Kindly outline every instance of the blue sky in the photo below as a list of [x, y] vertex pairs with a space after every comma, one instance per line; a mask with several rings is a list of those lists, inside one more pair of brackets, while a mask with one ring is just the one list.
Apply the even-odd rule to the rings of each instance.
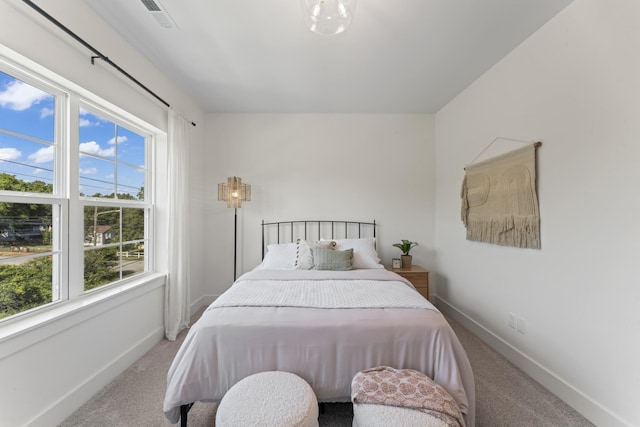
[[[54, 147], [55, 99], [52, 95], [8, 75], [0, 72], [0, 172], [9, 173], [24, 181], [40, 180], [49, 183], [53, 183], [54, 155]], [[128, 193], [135, 196], [144, 184], [144, 137], [124, 127], [88, 111], [82, 110], [77, 113], [80, 117], [79, 141], [80, 161], [80, 191], [86, 195], [113, 193], [117, 183], [119, 193]]]

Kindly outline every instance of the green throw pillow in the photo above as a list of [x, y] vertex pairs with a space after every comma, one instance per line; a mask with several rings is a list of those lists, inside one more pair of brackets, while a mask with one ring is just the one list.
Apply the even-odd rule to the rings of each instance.
[[349, 249], [342, 251], [331, 250], [322, 248], [316, 248], [312, 247], [311, 249], [313, 256], [313, 270], [332, 270], [336, 271], [349, 270], [353, 269], [353, 249]]

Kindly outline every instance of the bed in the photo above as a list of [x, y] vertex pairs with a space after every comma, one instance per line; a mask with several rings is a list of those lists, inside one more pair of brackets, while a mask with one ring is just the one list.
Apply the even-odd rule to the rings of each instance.
[[[381, 265], [375, 249], [375, 223], [334, 221], [289, 221], [263, 224], [263, 261], [252, 270], [240, 276], [231, 287], [212, 303], [188, 332], [169, 369], [163, 409], [168, 420], [186, 426], [188, 408], [196, 401], [219, 402], [227, 390], [241, 379], [258, 372], [278, 370], [291, 372], [307, 380], [320, 402], [350, 402], [352, 378], [361, 370], [381, 365], [414, 369], [424, 373], [443, 386], [455, 399], [463, 414], [466, 427], [475, 426], [475, 392], [473, 374], [466, 354], [455, 334], [440, 312], [417, 292], [409, 282]], [[354, 237], [349, 236], [349, 228], [358, 230]], [[363, 227], [373, 230], [363, 237]], [[275, 243], [267, 242], [275, 236]]]

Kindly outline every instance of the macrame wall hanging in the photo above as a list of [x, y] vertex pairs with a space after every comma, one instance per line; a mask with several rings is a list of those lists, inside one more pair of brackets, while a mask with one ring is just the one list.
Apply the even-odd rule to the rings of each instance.
[[540, 219], [536, 185], [536, 149], [541, 146], [542, 142], [530, 143], [525, 147], [473, 164], [495, 141], [502, 139], [518, 142], [522, 141], [505, 138], [495, 138], [465, 169], [465, 175], [462, 186], [461, 197], [462, 201], [461, 216], [466, 229], [467, 240], [521, 248], [540, 249]]

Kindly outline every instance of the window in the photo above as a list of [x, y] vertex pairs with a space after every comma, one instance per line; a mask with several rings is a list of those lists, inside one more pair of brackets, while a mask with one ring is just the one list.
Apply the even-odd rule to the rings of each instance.
[[123, 126], [103, 116], [84, 108], [80, 110], [79, 131], [79, 169], [80, 195], [83, 201], [84, 217], [84, 290], [88, 290], [148, 271], [145, 261], [145, 248], [148, 244], [145, 231], [145, 218], [149, 216], [150, 205], [145, 203], [146, 157], [146, 144], [147, 138], [139, 133]]
[[[78, 297], [86, 293], [151, 271], [150, 250], [152, 227], [151, 172], [150, 163], [153, 134], [140, 122], [123, 117], [110, 109], [25, 72], [0, 60], [0, 320], [54, 303]], [[69, 123], [77, 123], [77, 129], [69, 129]]]

